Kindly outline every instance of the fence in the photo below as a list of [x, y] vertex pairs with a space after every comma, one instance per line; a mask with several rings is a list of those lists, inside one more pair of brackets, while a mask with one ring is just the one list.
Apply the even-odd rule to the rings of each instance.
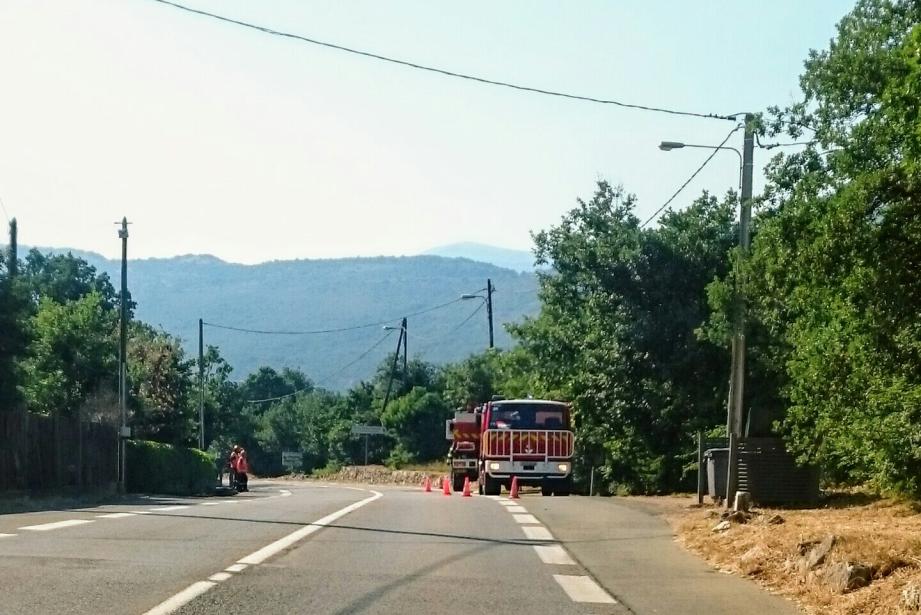
[[103, 423], [79, 421], [76, 417], [40, 416], [21, 411], [0, 411], [0, 491], [33, 491], [71, 487], [82, 488], [112, 486], [117, 480], [117, 451], [118, 434], [116, 426]]

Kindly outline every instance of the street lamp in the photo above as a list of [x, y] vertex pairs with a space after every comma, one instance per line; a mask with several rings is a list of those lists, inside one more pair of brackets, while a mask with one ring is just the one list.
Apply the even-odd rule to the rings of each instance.
[[[745, 379], [746, 342], [745, 337], [745, 309], [744, 290], [737, 279], [735, 303], [735, 327], [732, 343], [731, 369], [727, 415], [727, 430], [730, 440], [729, 474], [727, 488], [727, 504], [732, 501], [737, 484], [737, 461], [736, 440], [742, 435], [743, 415], [743, 398]], [[699, 145], [670, 141], [662, 141], [659, 146], [661, 150], [668, 151], [690, 147], [714, 150], [732, 150], [740, 157], [740, 201], [739, 242], [741, 257], [746, 259], [750, 244], [750, 230], [754, 139], [753, 126], [754, 117], [750, 114], [745, 114], [743, 153], [732, 147]]]
[[659, 146], [660, 150], [668, 152], [676, 149], [689, 148], [695, 148], [715, 150], [729, 150], [735, 152], [739, 158], [739, 184], [741, 189], [744, 165], [742, 152], [733, 147], [727, 146], [715, 146], [692, 144], [687, 144], [682, 142], [670, 141], [662, 141]]
[[493, 293], [495, 289], [491, 282], [491, 279], [487, 279], [487, 288], [481, 290], [487, 291], [485, 296], [478, 294], [465, 294], [461, 296], [461, 300], [481, 299], [486, 303], [487, 309], [487, 315], [489, 331], [489, 347], [491, 350], [494, 346], [493, 319], [492, 292]]

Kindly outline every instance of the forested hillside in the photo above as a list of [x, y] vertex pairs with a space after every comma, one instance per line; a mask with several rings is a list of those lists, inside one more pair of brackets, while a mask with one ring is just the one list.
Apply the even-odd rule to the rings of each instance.
[[[501, 323], [518, 321], [538, 310], [536, 277], [465, 259], [428, 256], [279, 261], [250, 266], [230, 263], [207, 255], [129, 261], [129, 289], [137, 305], [137, 318], [180, 337], [188, 353], [197, 354], [198, 317], [210, 323], [246, 329], [304, 331], [346, 328], [356, 325], [391, 320], [395, 326], [401, 317], [459, 299], [462, 294], [480, 291], [490, 277], [498, 290], [494, 296], [496, 346], [509, 347], [510, 339]], [[351, 331], [312, 335], [269, 335], [251, 334], [205, 326], [205, 342], [219, 347], [239, 378], [262, 365], [299, 368], [326, 387], [340, 390], [370, 376], [380, 359], [393, 350], [389, 341], [341, 372], [385, 334], [381, 324]], [[459, 360], [488, 345], [487, 319], [482, 300], [474, 299], [455, 303], [409, 319], [409, 354], [437, 363]], [[119, 284], [119, 262], [89, 252], [72, 251]], [[479, 307], [479, 313], [464, 322]]]

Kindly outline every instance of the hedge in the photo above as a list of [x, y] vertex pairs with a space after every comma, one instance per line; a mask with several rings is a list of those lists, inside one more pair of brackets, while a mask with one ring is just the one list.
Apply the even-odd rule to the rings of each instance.
[[127, 444], [127, 491], [132, 492], [140, 492], [177, 495], [189, 495], [207, 493], [214, 489], [217, 475], [214, 457], [197, 449], [184, 448], [157, 442], [141, 440], [129, 440]]

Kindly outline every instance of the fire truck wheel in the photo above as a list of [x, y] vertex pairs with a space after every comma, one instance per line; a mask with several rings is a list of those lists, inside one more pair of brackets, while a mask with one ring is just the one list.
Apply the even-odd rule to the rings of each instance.
[[551, 496], [553, 492], [550, 486], [550, 485], [545, 482], [541, 484], [541, 495], [544, 496]]
[[492, 478], [487, 475], [484, 481], [484, 495], [491, 496], [496, 496], [500, 495], [501, 491], [501, 483], [497, 480]]

